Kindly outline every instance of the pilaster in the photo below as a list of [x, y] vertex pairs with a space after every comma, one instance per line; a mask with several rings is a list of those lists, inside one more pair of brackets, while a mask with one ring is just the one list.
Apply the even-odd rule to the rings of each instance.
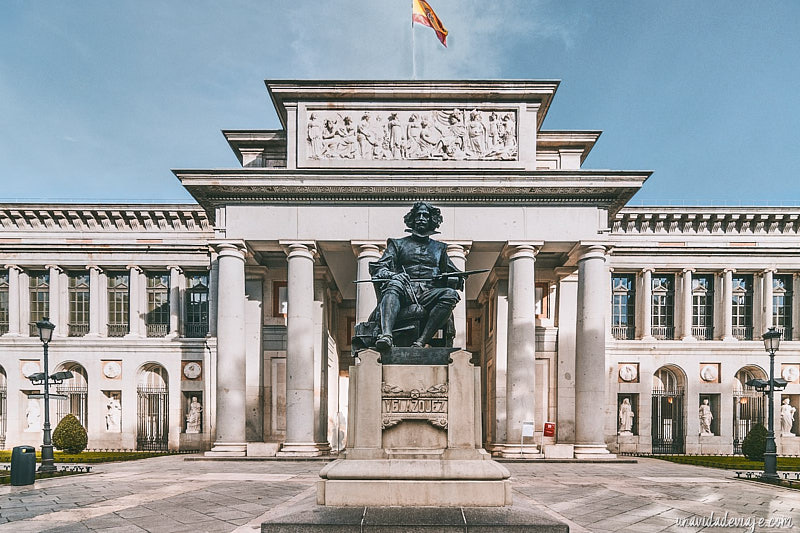
[[693, 335], [692, 331], [693, 317], [693, 309], [692, 276], [695, 269], [682, 269], [682, 317], [681, 334], [680, 339], [686, 341], [692, 341], [696, 340]]
[[735, 341], [736, 339], [733, 335], [732, 304], [733, 293], [732, 276], [736, 269], [727, 268], [723, 270], [723, 327], [722, 341]]
[[129, 275], [129, 333], [125, 336], [137, 338], [144, 337], [144, 317], [146, 310], [142, 305], [142, 294], [144, 290], [142, 277], [143, 271], [138, 265], [128, 265]]
[[21, 294], [20, 279], [21, 268], [15, 265], [5, 265], [4, 268], [8, 270], [9, 278], [9, 327], [8, 336], [20, 336], [22, 332], [21, 327], [23, 321], [21, 319], [21, 305], [20, 296]]
[[641, 339], [647, 341], [653, 341], [652, 330], [652, 279], [653, 267], [643, 268], [641, 277], [642, 281], [641, 300], [642, 324]]
[[169, 266], [170, 281], [169, 294], [169, 306], [170, 310], [169, 331], [169, 337], [178, 337], [180, 333], [180, 311], [182, 307], [181, 296], [181, 292], [183, 273], [179, 267], [175, 266]]
[[60, 299], [60, 289], [61, 283], [60, 275], [63, 271], [60, 266], [48, 264], [44, 266], [48, 270], [49, 284], [49, 318], [52, 323], [56, 325], [56, 329], [52, 332], [54, 337], [66, 337], [68, 328], [65, 320], [62, 320]]
[[[773, 319], [773, 299], [774, 279], [775, 269], [764, 269], [763, 274], [761, 288], [762, 288], [761, 309], [761, 332], [767, 331], [769, 328], [774, 326]], [[756, 333], [760, 330], [756, 329], [754, 332], [754, 338], [757, 338]]]
[[96, 337], [100, 336], [101, 326], [100, 328], [101, 302], [101, 292], [105, 289], [101, 285], [100, 275], [101, 271], [100, 267], [92, 264], [85, 266], [89, 273], [89, 331], [87, 336], [92, 337]]

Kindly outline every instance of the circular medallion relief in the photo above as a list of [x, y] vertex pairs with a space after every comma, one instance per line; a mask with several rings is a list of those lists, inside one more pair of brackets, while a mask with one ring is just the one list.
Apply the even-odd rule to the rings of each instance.
[[37, 362], [30, 361], [25, 363], [24, 363], [21, 370], [23, 375], [27, 377], [31, 375], [40, 371], [39, 363]]
[[183, 372], [185, 376], [189, 379], [195, 379], [199, 377], [201, 373], [201, 367], [199, 363], [195, 362], [188, 362], [184, 367]]
[[619, 376], [623, 381], [628, 382], [634, 381], [637, 377], [638, 374], [636, 366], [632, 364], [624, 364], [620, 366], [619, 372]]
[[789, 382], [793, 382], [797, 381], [798, 377], [800, 377], [800, 372], [796, 366], [788, 366], [783, 368], [782, 372], [782, 376], [785, 380]]
[[708, 382], [715, 382], [718, 377], [718, 370], [716, 365], [712, 365], [705, 365], [701, 368], [700, 375], [702, 380]]
[[103, 368], [103, 373], [107, 378], [112, 379], [119, 377], [121, 373], [121, 367], [119, 363], [115, 361], [106, 362]]

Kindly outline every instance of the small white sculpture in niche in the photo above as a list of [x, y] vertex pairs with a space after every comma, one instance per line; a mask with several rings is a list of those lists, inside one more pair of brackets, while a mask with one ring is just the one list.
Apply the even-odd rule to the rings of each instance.
[[620, 405], [619, 414], [619, 435], [626, 436], [632, 435], [632, 429], [635, 416], [629, 398], [625, 397]]
[[638, 371], [636, 365], [632, 364], [622, 364], [619, 369], [619, 377], [625, 382], [632, 382], [637, 379], [638, 375]]
[[717, 382], [719, 373], [718, 369], [716, 364], [706, 364], [701, 368], [700, 375], [703, 381], [712, 383]]
[[700, 406], [699, 410], [700, 432], [700, 436], [715, 436], [711, 429], [711, 424], [713, 419], [713, 415], [709, 403], [709, 398], [705, 398]]
[[782, 369], [782, 377], [787, 381], [791, 383], [797, 381], [800, 376], [800, 371], [796, 365], [792, 365], [786, 366]]
[[103, 373], [106, 378], [111, 379], [115, 379], [121, 375], [121, 366], [118, 362], [114, 361], [107, 361], [103, 367]]
[[790, 404], [790, 398], [783, 398], [780, 411], [781, 437], [792, 437], [796, 435], [791, 431], [794, 424], [794, 420], [796, 408]]
[[106, 404], [107, 411], [105, 416], [106, 426], [106, 430], [110, 432], [121, 432], [121, 404], [118, 395], [112, 394], [109, 398]]
[[186, 417], [186, 434], [195, 433], [193, 434], [200, 433], [201, 425], [201, 420], [202, 406], [199, 402], [196, 396], [193, 396], [189, 407], [189, 411]]
[[42, 428], [42, 422], [41, 417], [42, 411], [40, 401], [40, 399], [28, 398], [25, 416], [26, 416], [26, 426], [25, 431], [40, 431]]

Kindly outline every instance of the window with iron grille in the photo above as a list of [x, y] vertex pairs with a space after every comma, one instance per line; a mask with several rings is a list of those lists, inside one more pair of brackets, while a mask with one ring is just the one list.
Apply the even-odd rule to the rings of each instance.
[[614, 274], [612, 277], [612, 333], [615, 339], [633, 339], [635, 334], [635, 274]]
[[148, 337], [163, 337], [169, 332], [170, 310], [169, 296], [170, 288], [170, 277], [168, 273], [158, 272], [160, 273], [148, 273], [146, 286], [147, 298], [147, 312], [145, 320]]
[[129, 331], [129, 272], [118, 272], [116, 273], [108, 273], [107, 295], [108, 297], [108, 337], [120, 337], [126, 335]]
[[662, 339], [674, 339], [674, 275], [653, 275], [652, 277], [652, 303], [651, 307], [652, 315], [652, 334], [655, 338]]
[[68, 335], [73, 337], [86, 335], [89, 330], [89, 307], [90, 303], [89, 282], [89, 274], [78, 272], [68, 272], [68, 292], [69, 306], [68, 329]]
[[7, 333], [9, 328], [9, 274], [7, 270], [0, 270], [0, 335]]
[[701, 339], [713, 339], [714, 312], [714, 284], [713, 275], [709, 274], [700, 274], [692, 277], [692, 336]]
[[184, 331], [185, 336], [194, 338], [205, 337], [208, 332], [209, 304], [208, 299], [209, 294], [208, 279], [208, 274], [202, 273], [186, 273], [186, 279], [187, 283]]
[[40, 321], [49, 316], [49, 272], [45, 271], [31, 271], [29, 275], [30, 313], [30, 336], [38, 337], [38, 329], [36, 326], [36, 322]]
[[752, 340], [753, 336], [753, 279], [752, 275], [736, 275], [732, 277], [732, 316], [733, 336], [740, 340]]
[[792, 308], [793, 302], [792, 279], [792, 275], [777, 275], [773, 277], [773, 326], [783, 333], [783, 338], [791, 340], [792, 336]]

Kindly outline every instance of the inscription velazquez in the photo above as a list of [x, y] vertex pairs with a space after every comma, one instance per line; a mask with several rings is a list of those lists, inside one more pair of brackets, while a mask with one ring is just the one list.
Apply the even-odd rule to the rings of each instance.
[[448, 388], [446, 383], [439, 384], [423, 389], [412, 389], [407, 391], [395, 385], [382, 383], [382, 429], [394, 426], [404, 420], [424, 420], [439, 428], [446, 429], [448, 404], [447, 395]]

